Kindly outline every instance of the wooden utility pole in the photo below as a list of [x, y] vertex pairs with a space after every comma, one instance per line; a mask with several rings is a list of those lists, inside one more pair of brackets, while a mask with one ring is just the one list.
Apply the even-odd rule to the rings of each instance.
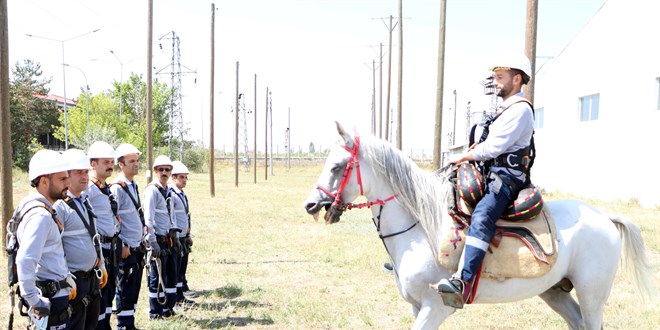
[[268, 133], [269, 107], [269, 89], [267, 86], [266, 91], [266, 96], [265, 117], [265, 134], [264, 132], [265, 140], [264, 159], [265, 165], [265, 180], [269, 179], [268, 178], [268, 145]]
[[530, 61], [531, 67], [531, 74], [529, 83], [527, 85], [525, 92], [525, 96], [533, 105], [534, 99], [535, 75], [536, 67], [535, 63], [536, 59], [536, 48], [537, 30], [538, 8], [538, 0], [527, 0], [527, 12], [525, 41], [525, 54]]
[[444, 80], [445, 52], [446, 16], [446, 0], [440, 0], [440, 15], [438, 52], [437, 75], [436, 98], [436, 107], [434, 133], [433, 158], [433, 165], [436, 169], [442, 167], [442, 124]]
[[384, 44], [380, 43], [380, 47], [379, 68], [379, 107], [378, 124], [379, 122], [378, 131], [378, 137], [383, 139], [382, 131], [383, 127], [382, 126], [383, 116], [382, 118], [383, 112], [382, 102], [383, 100], [383, 49], [383, 45]]
[[239, 128], [239, 63], [237, 60], [236, 65], [236, 86], [235, 97], [234, 120], [234, 157], [235, 187], [238, 187], [238, 175], [239, 169], [238, 171], [239, 164], [238, 160]]
[[12, 168], [12, 161], [10, 135], [9, 85], [8, 42], [8, 7], [7, 0], [0, 0], [0, 132], [1, 140], [6, 142], [1, 144], [0, 171], [0, 216], [2, 216], [2, 234], [3, 246], [6, 246], [6, 231], [7, 223], [13, 213]]
[[253, 158], [254, 169], [253, 167], [254, 177], [254, 182], [256, 185], [257, 181], [257, 74], [255, 74], [254, 79], [254, 134], [254, 140], [253, 147], [254, 149], [253, 154], [254, 154]]
[[214, 95], [214, 48], [214, 34], [215, 12], [215, 5], [211, 4], [212, 15], [211, 16], [211, 38], [210, 43], [211, 47], [210, 52], [210, 105], [209, 109], [210, 119], [210, 138], [209, 147], [210, 151], [209, 168], [209, 181], [210, 193], [211, 197], [215, 197], [214, 165]]
[[402, 88], [403, 80], [402, 76], [403, 72], [403, 27], [402, 4], [402, 0], [398, 0], [399, 28], [399, 55], [398, 78], [398, 89], [397, 112], [397, 134], [396, 145], [399, 150], [402, 150]]
[[152, 134], [152, 69], [152, 55], [153, 33], [153, 0], [148, 0], [148, 17], [147, 40], [147, 78], [146, 76], [147, 84], [146, 107], [147, 147], [146, 153], [147, 161], [145, 174], [148, 185], [151, 182], [152, 178], [152, 163], [153, 156], [152, 151], [153, 147]]
[[385, 132], [385, 139], [390, 141], [390, 110], [391, 88], [391, 77], [392, 55], [392, 33], [395, 26], [393, 26], [393, 17], [391, 14], [389, 17], [389, 23], [388, 27], [389, 33], [388, 68], [387, 94], [386, 101], [386, 106], [385, 113], [386, 111]]

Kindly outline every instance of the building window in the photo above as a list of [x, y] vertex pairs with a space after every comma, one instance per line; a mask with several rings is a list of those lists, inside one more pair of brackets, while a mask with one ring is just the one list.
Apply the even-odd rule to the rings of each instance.
[[579, 98], [580, 108], [580, 121], [592, 121], [598, 119], [599, 107], [599, 94], [594, 94], [592, 95], [584, 96]]
[[544, 126], [544, 108], [542, 107], [540, 108], [535, 109], [534, 128], [537, 129], [543, 128]]
[[656, 89], [655, 87], [656, 93], [656, 100], [657, 98], [656, 110], [660, 110], [660, 77], [657, 77], [656, 80]]

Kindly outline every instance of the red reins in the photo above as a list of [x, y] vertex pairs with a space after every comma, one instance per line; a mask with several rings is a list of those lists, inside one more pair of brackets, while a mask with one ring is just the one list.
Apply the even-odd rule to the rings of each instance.
[[317, 183], [317, 188], [325, 193], [334, 199], [332, 206], [336, 208], [343, 209], [363, 208], [365, 207], [369, 208], [373, 205], [383, 205], [387, 202], [396, 198], [396, 195], [391, 196], [383, 200], [367, 201], [369, 202], [356, 204], [352, 203], [343, 203], [341, 200], [341, 195], [349, 181], [354, 167], [357, 171], [357, 178], [360, 189], [360, 195], [364, 195], [359, 162], [359, 150], [360, 138], [356, 135], [354, 138], [353, 148], [349, 148], [344, 145], [343, 148], [348, 151], [351, 155], [348, 161], [341, 181], [336, 194], [334, 194], [324, 187], [318, 184]]

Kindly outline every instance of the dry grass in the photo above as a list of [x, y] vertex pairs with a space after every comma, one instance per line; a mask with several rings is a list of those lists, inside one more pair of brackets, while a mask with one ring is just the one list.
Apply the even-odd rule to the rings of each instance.
[[[233, 169], [220, 163], [216, 177], [216, 198], [209, 197], [208, 174], [192, 174], [186, 192], [191, 198], [195, 243], [188, 275], [191, 288], [203, 294], [196, 300], [199, 304], [174, 320], [152, 322], [147, 319], [147, 293], [143, 285], [138, 313], [138, 327], [152, 329], [203, 329], [234, 328], [257, 329], [361, 329], [366, 328], [389, 329], [407, 329], [412, 323], [411, 308], [399, 296], [394, 278], [380, 270], [388, 259], [366, 210], [354, 210], [345, 214], [340, 223], [330, 226], [316, 222], [302, 210], [302, 203], [319, 174], [320, 166], [296, 167], [289, 172], [283, 167], [275, 167], [275, 175], [264, 181], [264, 168], [258, 169], [258, 184], [252, 184], [252, 172], [241, 172], [239, 188], [234, 187]], [[539, 299], [535, 298], [517, 303], [469, 306], [451, 316], [443, 325], [447, 328], [494, 329], [551, 329], [566, 328], [561, 318]], [[656, 306], [642, 306], [632, 291], [632, 283], [620, 272], [605, 311], [605, 328], [638, 328], [645, 329], [660, 328], [660, 308]], [[660, 211], [640, 209], [630, 203], [601, 203], [590, 201], [606, 210], [631, 217], [642, 230], [656, 285], [660, 287], [660, 241], [657, 226]], [[16, 201], [27, 192], [27, 179], [16, 179], [14, 188]], [[6, 323], [7, 300], [3, 298], [0, 302], [0, 319]]]

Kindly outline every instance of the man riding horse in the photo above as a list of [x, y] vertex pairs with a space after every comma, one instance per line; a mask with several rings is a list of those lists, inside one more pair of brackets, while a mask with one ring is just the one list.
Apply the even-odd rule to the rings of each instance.
[[502, 215], [524, 185], [529, 182], [529, 172], [534, 156], [533, 147], [534, 117], [532, 104], [523, 97], [522, 86], [528, 83], [531, 77], [531, 66], [528, 58], [524, 56], [519, 59], [513, 59], [492, 68], [494, 84], [497, 95], [504, 100], [493, 116], [485, 121], [480, 139], [465, 152], [450, 158], [449, 162], [455, 164], [467, 161], [482, 162], [482, 171], [487, 181], [486, 193], [474, 209], [457, 273], [448, 279], [443, 279], [437, 284], [439, 292], [445, 302], [450, 301], [453, 308], [461, 308], [470, 298], [474, 284], [489, 245], [495, 234], [495, 223]]

